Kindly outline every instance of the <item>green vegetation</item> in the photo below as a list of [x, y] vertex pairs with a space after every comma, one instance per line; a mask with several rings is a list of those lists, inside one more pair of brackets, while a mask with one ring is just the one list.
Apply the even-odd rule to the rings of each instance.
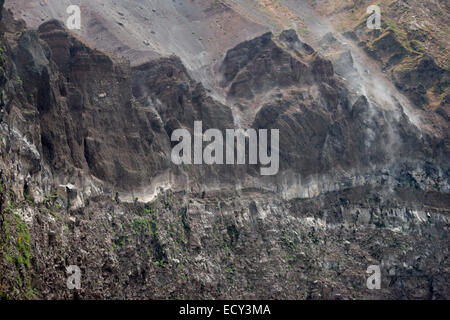
[[161, 260], [156, 261], [152, 262], [153, 265], [157, 267], [164, 267], [164, 260], [161, 259]]
[[14, 216], [16, 228], [16, 232], [18, 233], [18, 237], [16, 241], [16, 246], [19, 253], [16, 258], [15, 263], [18, 268], [23, 265], [28, 269], [31, 267], [30, 259], [31, 255], [31, 245], [30, 234], [27, 226], [21, 219], [19, 215], [15, 214]]
[[229, 267], [225, 268], [225, 272], [227, 276], [228, 279], [233, 282], [235, 281], [235, 276], [236, 270], [234, 265], [230, 265]]
[[[413, 42], [409, 41], [407, 35], [404, 30], [397, 25], [394, 21], [387, 18], [382, 19], [386, 24], [388, 28], [394, 32], [395, 36], [398, 41], [407, 51], [411, 53], [414, 52], [419, 52], [422, 50], [417, 50], [413, 48], [415, 47], [419, 47], [419, 43], [417, 41]], [[412, 48], [411, 43], [413, 43], [413, 47]]]
[[125, 245], [129, 243], [129, 240], [127, 235], [123, 233], [124, 234], [119, 235], [119, 237], [113, 242], [113, 246], [115, 243], [116, 247], [115, 247], [117, 250], [117, 246], [123, 247]]
[[159, 227], [157, 222], [145, 217], [140, 217], [142, 218], [138, 218], [133, 221], [133, 229], [137, 232], [141, 234], [147, 232], [151, 237], [155, 236], [157, 232]]
[[289, 248], [291, 250], [295, 250], [295, 247], [293, 242], [289, 237], [285, 236], [282, 240], [283, 243], [285, 247]]
[[52, 207], [54, 207], [55, 203], [56, 202], [58, 198], [57, 196], [57, 192], [58, 191], [54, 190], [50, 193], [50, 195], [44, 198], [43, 203], [47, 208]]
[[299, 31], [297, 32], [301, 34], [300, 35], [304, 36], [308, 35], [311, 31], [306, 27], [302, 26], [303, 27], [299, 27], [297, 31]]
[[152, 208], [144, 207], [144, 213], [148, 215], [155, 215], [155, 210]]
[[220, 211], [221, 209], [221, 205], [219, 200], [217, 199], [215, 200], [216, 204], [216, 209]]
[[[17, 205], [13, 199], [9, 201], [7, 209], [2, 212], [3, 218], [2, 233], [0, 245], [0, 252], [3, 259], [0, 263], [5, 265], [5, 270], [8, 270], [8, 278], [15, 277], [15, 282], [13, 287], [9, 289], [6, 283], [0, 284], [0, 299], [33, 299], [37, 293], [31, 286], [31, 263], [32, 251], [31, 236], [27, 225], [17, 213]], [[4, 192], [3, 182], [0, 188]]]

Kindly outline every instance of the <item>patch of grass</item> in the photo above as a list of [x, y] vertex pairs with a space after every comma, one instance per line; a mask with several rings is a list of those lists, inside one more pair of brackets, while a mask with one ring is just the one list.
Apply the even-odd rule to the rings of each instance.
[[164, 260], [160, 260], [152, 262], [153, 265], [157, 267], [164, 267]]
[[157, 222], [151, 220], [151, 219], [143, 217], [144, 218], [138, 218], [133, 221], [133, 229], [137, 232], [142, 233], [146, 231], [148, 232], [148, 233], [151, 237], [155, 236], [158, 230], [158, 226]]
[[34, 299], [37, 295], [37, 291], [31, 285], [31, 263], [32, 251], [31, 236], [27, 225], [16, 212], [16, 204], [11, 199], [7, 209], [2, 212], [3, 218], [3, 234], [0, 249], [1, 254], [3, 258], [3, 262], [7, 267], [8, 272], [11, 276], [15, 276], [15, 285], [11, 288], [7, 288], [7, 293], [2, 289], [3, 293], [0, 294], [3, 299]]
[[293, 242], [289, 237], [285, 236], [282, 240], [283, 243], [285, 247], [286, 247], [291, 250], [295, 250], [295, 247]]
[[18, 237], [16, 241], [16, 246], [18, 250], [19, 254], [16, 258], [16, 266], [19, 267], [23, 264], [29, 270], [31, 266], [30, 260], [31, 254], [31, 245], [30, 234], [27, 225], [21, 219], [19, 215], [14, 215], [15, 220], [16, 230], [18, 234]]
[[422, 57], [422, 55], [414, 57], [407, 57], [407, 58], [402, 60], [401, 64], [399, 64], [394, 68], [394, 72], [407, 72], [415, 69], [417, 66], [419, 62], [419, 61]]
[[144, 208], [144, 213], [148, 215], [155, 215], [155, 210], [153, 208], [145, 207]]
[[221, 209], [221, 205], [219, 200], [217, 198], [215, 201], [216, 207], [216, 209], [220, 211]]
[[235, 279], [235, 274], [236, 270], [234, 266], [235, 265], [232, 265], [226, 268], [225, 269], [225, 273], [227, 274], [227, 278], [231, 281], [234, 281]]
[[410, 43], [408, 40], [407, 34], [400, 27], [399, 28], [395, 22], [387, 18], [383, 18], [389, 29], [390, 29], [394, 32], [395, 36], [401, 45], [410, 52], [414, 51], [411, 47]]
[[23, 83], [20, 76], [18, 75], [17, 74], [16, 80], [19, 85], [23, 85], [21, 84]]
[[129, 240], [127, 235], [125, 234], [120, 234], [118, 238], [114, 240], [114, 243], [118, 246], [122, 247], [130, 242], [129, 241]]
[[48, 207], [54, 207], [57, 200], [58, 199], [57, 192], [58, 191], [54, 190], [50, 193], [50, 195], [46, 197], [44, 197], [43, 204]]
[[299, 27], [297, 31], [301, 34], [299, 35], [305, 36], [311, 33], [311, 32], [307, 27], [301, 26], [303, 27]]

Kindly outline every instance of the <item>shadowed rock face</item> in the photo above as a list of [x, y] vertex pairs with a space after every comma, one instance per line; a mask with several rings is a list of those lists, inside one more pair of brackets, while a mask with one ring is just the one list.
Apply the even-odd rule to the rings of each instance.
[[[450, 71], [437, 66], [434, 59], [428, 55], [417, 59], [412, 65], [402, 68], [395, 68], [393, 71], [393, 79], [396, 86], [407, 93], [413, 102], [420, 106], [425, 106], [430, 104], [430, 100], [427, 96], [427, 91], [434, 88], [437, 91], [444, 92], [445, 88], [448, 88], [450, 83]], [[441, 103], [441, 105], [448, 105], [444, 98]], [[433, 87], [438, 83], [437, 87]]]
[[[169, 124], [175, 121], [179, 124], [177, 128], [193, 128], [194, 121], [199, 120], [203, 120], [205, 129], [212, 128], [224, 129], [233, 127], [233, 119], [230, 108], [215, 101], [208, 94], [202, 84], [195, 81], [189, 76], [185, 68], [181, 62], [177, 57], [172, 57], [155, 60], [140, 66], [133, 68], [133, 94], [142, 104], [147, 105], [158, 112], [164, 124]], [[171, 136], [171, 130], [168, 130], [168, 136]]]
[[[315, 52], [313, 48], [306, 43], [303, 42], [299, 39], [297, 34], [295, 30], [291, 29], [287, 30], [285, 30], [280, 33], [279, 39], [282, 43], [286, 44], [289, 50], [298, 50], [307, 54], [312, 54]], [[297, 52], [297, 54], [302, 54], [298, 52]]]
[[275, 87], [284, 87], [302, 82], [306, 84], [311, 81], [312, 77], [311, 71], [299, 60], [294, 58], [288, 53], [280, 48], [272, 39], [272, 33], [267, 33], [255, 39], [243, 43], [228, 51], [221, 68], [224, 78], [221, 86], [229, 86], [229, 95], [234, 97], [249, 98], [253, 98], [255, 93], [260, 92], [265, 92]]
[[[400, 158], [406, 162], [414, 163], [433, 158], [436, 163], [445, 162], [449, 150], [445, 147], [434, 147], [434, 136], [424, 136], [405, 114], [400, 104], [389, 110], [377, 100], [363, 95], [354, 97], [348, 82], [335, 74], [332, 62], [319, 55], [297, 50], [293, 44], [298, 40], [288, 31], [281, 34], [277, 40], [270, 32], [227, 51], [220, 70], [223, 75], [222, 85], [227, 88], [229, 102], [247, 106], [243, 113], [242, 117], [250, 120], [251, 126], [258, 129], [265, 128], [280, 129], [280, 143], [281, 165], [284, 170], [292, 169], [303, 177], [354, 170], [367, 173], [374, 166], [391, 167]], [[345, 59], [343, 52], [338, 62], [353, 65], [351, 54]]]
[[[24, 67], [18, 72], [22, 78], [31, 80], [26, 85], [33, 86], [38, 90], [29, 98], [36, 100], [41, 128], [42, 151], [45, 159], [52, 167], [54, 174], [63, 176], [75, 169], [91, 175], [114, 187], [125, 189], [132, 185], [138, 186], [150, 179], [151, 175], [168, 167], [167, 154], [168, 147], [166, 134], [163, 128], [153, 125], [155, 115], [132, 99], [131, 67], [124, 61], [115, 61], [103, 53], [89, 47], [73, 37], [58, 22], [50, 22], [41, 26], [37, 34], [30, 34], [31, 41], [27, 39], [28, 35], [23, 35], [16, 50], [16, 63]], [[35, 74], [37, 68], [21, 60], [23, 56], [42, 56], [40, 42], [47, 48], [50, 62], [41, 66], [41, 74]]]
[[[136, 66], [90, 46], [54, 20], [41, 24], [36, 31], [27, 30], [6, 11], [2, 19], [1, 53], [0, 146], [0, 297], [13, 298], [73, 299], [212, 298], [280, 299], [405, 298], [449, 299], [448, 283], [449, 169], [448, 120], [448, 108], [443, 103], [438, 114], [415, 121], [400, 100], [393, 105], [354, 89], [353, 79], [361, 79], [351, 50], [324, 57], [289, 29], [278, 35], [268, 32], [228, 49], [212, 78], [221, 78], [219, 89], [226, 98], [219, 103], [205, 87], [193, 77], [178, 56], [161, 57]], [[280, 129], [280, 174], [262, 179], [256, 166], [175, 166], [170, 162], [171, 136], [174, 129], [185, 128], [192, 132], [194, 120], [203, 120], [203, 128]], [[65, 266], [80, 265], [83, 275], [83, 288], [75, 293], [66, 289]], [[366, 290], [367, 266], [380, 264], [383, 276], [383, 290]], [[441, 71], [429, 60], [417, 66], [424, 74], [424, 84]], [[321, 47], [335, 47], [339, 41], [331, 33], [319, 41]], [[407, 87], [407, 80], [398, 80]]]

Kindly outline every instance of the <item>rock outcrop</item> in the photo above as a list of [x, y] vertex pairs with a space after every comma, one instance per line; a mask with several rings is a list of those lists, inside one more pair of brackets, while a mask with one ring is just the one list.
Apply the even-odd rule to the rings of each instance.
[[[278, 35], [268, 32], [230, 48], [218, 64], [220, 86], [214, 93], [193, 77], [178, 56], [159, 57], [133, 66], [126, 60], [93, 48], [54, 19], [44, 23], [36, 30], [28, 30], [22, 21], [14, 21], [10, 11], [2, 12], [0, 54], [0, 298], [15, 299], [213, 299], [383, 299], [448, 299], [450, 295], [448, 266], [450, 195], [450, 154], [447, 104], [441, 103], [435, 114], [414, 110], [385, 91], [385, 100], [354, 84], [363, 80], [350, 50], [338, 53], [339, 65], [309, 45], [292, 29]], [[170, 159], [172, 131], [181, 127], [193, 131], [194, 120], [202, 120], [204, 128], [280, 129], [280, 172], [274, 177], [260, 177], [255, 165], [174, 165]], [[425, 57], [418, 67], [425, 91], [445, 79], [445, 73]], [[367, 290], [367, 266], [380, 265], [382, 273], [382, 290]], [[81, 290], [68, 290], [66, 268], [70, 265], [81, 267]], [[417, 74], [396, 73], [405, 91]], [[331, 33], [322, 38], [321, 47], [336, 47], [339, 41]], [[379, 55], [392, 34], [377, 42]]]

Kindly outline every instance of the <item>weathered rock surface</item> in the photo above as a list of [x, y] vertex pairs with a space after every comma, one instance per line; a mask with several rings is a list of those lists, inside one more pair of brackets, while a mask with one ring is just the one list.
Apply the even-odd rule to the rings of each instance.
[[[450, 202], [450, 154], [447, 104], [441, 104], [436, 114], [413, 110], [387, 93], [384, 101], [354, 81], [365, 81], [352, 50], [335, 52], [326, 57], [300, 39], [294, 30], [283, 31], [280, 36], [268, 32], [230, 48], [219, 63], [220, 89], [225, 97], [220, 103], [189, 71], [177, 56], [162, 57], [131, 67], [129, 62], [93, 48], [53, 19], [40, 25], [37, 30], [27, 30], [22, 21], [14, 21], [10, 12], [4, 10], [1, 23], [0, 114], [0, 298], [85, 299], [238, 298], [255, 299], [350, 299], [354, 298], [423, 299], [449, 299], [448, 235]], [[203, 120], [203, 128], [231, 128], [280, 129], [280, 174], [262, 179], [254, 166], [173, 165], [170, 160], [172, 130], [182, 127], [192, 131], [194, 120]], [[82, 269], [82, 289], [74, 292], [66, 287], [66, 266], [77, 265]], [[368, 265], [381, 265], [383, 289], [371, 291], [366, 286]], [[420, 70], [431, 70], [421, 81], [428, 84], [444, 74], [426, 58]], [[331, 34], [322, 38], [320, 45], [337, 51], [340, 41]], [[408, 87], [408, 75], [402, 74], [398, 80]]]
[[[445, 1], [428, 0], [424, 1], [388, 1], [380, 5], [382, 9], [381, 30], [371, 30], [366, 27], [366, 19], [360, 19], [367, 16], [365, 12], [368, 6], [373, 4], [369, 1], [359, 1], [347, 5], [346, 2], [325, 0], [313, 1], [305, 1], [313, 6], [320, 14], [325, 16], [353, 41], [361, 46], [380, 63], [385, 72], [391, 76], [396, 86], [402, 91], [418, 106], [435, 110], [449, 93], [450, 57], [447, 50], [449, 43], [446, 29], [449, 19], [449, 4]], [[293, 4], [291, 0], [285, 1]]]

